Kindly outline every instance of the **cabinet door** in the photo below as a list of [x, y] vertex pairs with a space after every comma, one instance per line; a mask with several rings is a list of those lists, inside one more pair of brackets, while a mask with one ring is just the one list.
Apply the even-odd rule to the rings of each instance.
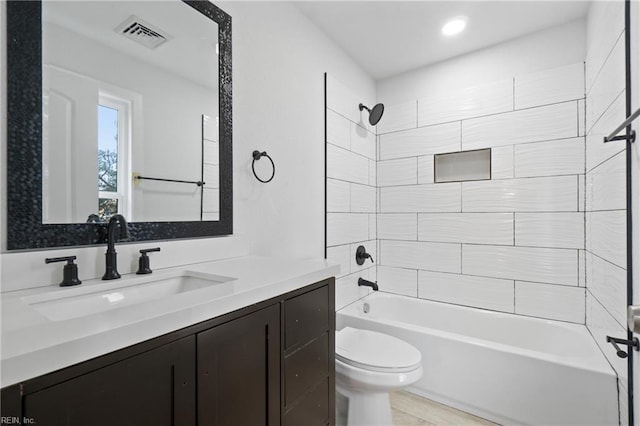
[[195, 338], [191, 336], [143, 353], [61, 383], [23, 396], [23, 415], [40, 425], [92, 426], [176, 425], [195, 426]]
[[197, 335], [198, 374], [198, 424], [202, 426], [254, 426], [267, 425], [274, 426], [280, 424], [280, 334], [279, 305], [275, 305], [213, 328]]

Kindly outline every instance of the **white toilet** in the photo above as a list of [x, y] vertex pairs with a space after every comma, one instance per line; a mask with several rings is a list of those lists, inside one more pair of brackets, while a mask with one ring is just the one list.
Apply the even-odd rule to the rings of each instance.
[[338, 422], [346, 416], [346, 426], [391, 426], [392, 422], [389, 391], [406, 387], [414, 383], [422, 377], [423, 373], [421, 353], [414, 347], [398, 338], [378, 332], [346, 327], [336, 333], [336, 382]]

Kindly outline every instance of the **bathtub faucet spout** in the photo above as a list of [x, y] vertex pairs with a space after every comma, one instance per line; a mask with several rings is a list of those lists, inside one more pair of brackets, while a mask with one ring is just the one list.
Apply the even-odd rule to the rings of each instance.
[[369, 281], [362, 278], [359, 278], [358, 282], [358, 286], [362, 286], [371, 287], [374, 291], [378, 291], [379, 289], [376, 281], [375, 283], [370, 281]]

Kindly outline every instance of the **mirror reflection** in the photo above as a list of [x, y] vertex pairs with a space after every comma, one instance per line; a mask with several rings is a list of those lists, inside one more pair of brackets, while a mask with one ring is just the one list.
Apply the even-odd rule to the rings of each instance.
[[181, 2], [154, 1], [98, 2], [43, 2], [43, 224], [101, 222], [118, 213], [135, 222], [219, 220], [218, 29], [215, 22]]

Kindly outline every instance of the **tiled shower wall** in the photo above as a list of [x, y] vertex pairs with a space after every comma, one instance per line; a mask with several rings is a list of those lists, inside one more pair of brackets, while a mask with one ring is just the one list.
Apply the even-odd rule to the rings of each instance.
[[[462, 87], [441, 97], [436, 96], [388, 106], [378, 127], [379, 143], [377, 181], [379, 196], [377, 231], [379, 250], [378, 284], [381, 290], [427, 299], [518, 314], [585, 324], [585, 217], [584, 213], [585, 157], [585, 94], [584, 63], [575, 64], [514, 77], [476, 87]], [[433, 154], [491, 147], [492, 180], [470, 182], [434, 183]]]
[[367, 111], [358, 111], [360, 102], [371, 107], [373, 101], [354, 93], [328, 74], [326, 88], [327, 207], [327, 258], [341, 264], [341, 272], [336, 281], [336, 309], [339, 309], [365, 295], [370, 291], [367, 287], [358, 287], [357, 282], [359, 277], [376, 282], [376, 264], [368, 260], [361, 266], [355, 262], [355, 253], [358, 245], [364, 245], [376, 263], [378, 259], [376, 247], [376, 143], [375, 128], [369, 125]]
[[624, 141], [603, 144], [603, 138], [625, 120], [625, 54], [624, 31], [624, 2], [593, 2], [590, 7], [587, 25], [586, 98], [587, 106], [586, 127], [587, 131], [586, 146], [586, 265], [587, 303], [586, 324], [594, 338], [617, 372], [618, 376], [621, 424], [627, 424], [627, 371], [626, 360], [619, 359], [611, 346], [606, 341], [607, 335], [626, 339], [626, 218], [625, 145]]

